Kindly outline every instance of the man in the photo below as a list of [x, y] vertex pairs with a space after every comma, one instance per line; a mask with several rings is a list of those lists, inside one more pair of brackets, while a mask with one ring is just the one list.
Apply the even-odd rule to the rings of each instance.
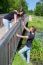
[[[27, 43], [26, 44], [19, 52], [19, 53], [23, 59], [27, 59], [27, 63], [31, 62], [30, 61], [30, 50], [32, 46], [32, 41], [33, 41], [35, 36], [36, 28], [33, 26], [29, 29], [24, 26], [24, 28], [30, 33], [28, 34], [30, 35], [26, 36], [19, 35], [17, 32], [16, 36], [22, 38], [26, 38], [27, 39]], [[25, 58], [24, 53], [25, 52], [26, 52], [27, 58]], [[24, 24], [23, 23], [23, 25], [24, 25]]]

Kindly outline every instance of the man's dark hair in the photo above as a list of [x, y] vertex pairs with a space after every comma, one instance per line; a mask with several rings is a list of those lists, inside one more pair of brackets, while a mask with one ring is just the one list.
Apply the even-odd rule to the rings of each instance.
[[33, 26], [32, 25], [33, 31], [34, 33], [36, 30], [37, 29]]

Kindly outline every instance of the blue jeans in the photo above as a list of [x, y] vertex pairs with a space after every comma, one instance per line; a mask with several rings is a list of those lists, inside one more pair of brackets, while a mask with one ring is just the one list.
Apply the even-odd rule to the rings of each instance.
[[[27, 59], [27, 63], [31, 62], [30, 61], [30, 48], [26, 46], [22, 48], [19, 52], [20, 56], [25, 60]], [[26, 52], [27, 58], [25, 58], [24, 53], [25, 52]]]
[[10, 29], [12, 27], [12, 23], [8, 20], [7, 19], [3, 19], [3, 23], [5, 28], [8, 29]]

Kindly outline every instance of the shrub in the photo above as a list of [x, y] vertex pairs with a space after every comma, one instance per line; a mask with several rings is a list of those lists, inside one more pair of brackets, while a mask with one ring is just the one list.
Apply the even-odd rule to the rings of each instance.
[[43, 49], [41, 45], [41, 42], [37, 39], [33, 41], [31, 52], [31, 60], [34, 61], [41, 61], [39, 62], [43, 61]]

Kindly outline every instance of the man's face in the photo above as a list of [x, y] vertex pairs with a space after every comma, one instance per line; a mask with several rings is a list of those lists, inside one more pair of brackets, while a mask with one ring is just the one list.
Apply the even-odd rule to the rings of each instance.
[[30, 31], [33, 32], [33, 28], [31, 26]]

